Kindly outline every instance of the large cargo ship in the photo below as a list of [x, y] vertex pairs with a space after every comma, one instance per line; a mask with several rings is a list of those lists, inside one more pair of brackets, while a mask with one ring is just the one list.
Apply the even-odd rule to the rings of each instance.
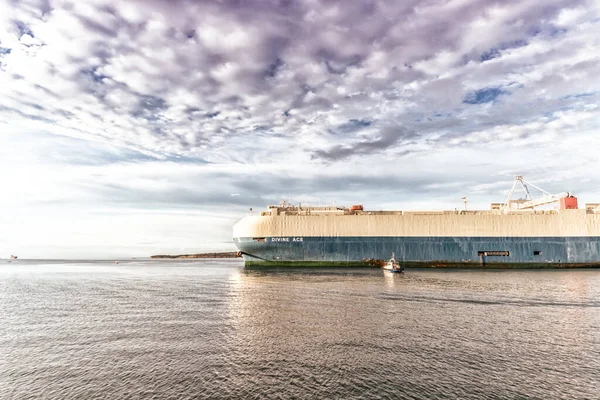
[[[553, 268], [600, 267], [600, 204], [586, 204], [585, 208], [578, 208], [577, 198], [567, 193], [552, 195], [546, 192], [540, 199], [532, 200], [526, 183], [519, 175], [505, 202], [492, 204], [489, 210], [469, 210], [465, 209], [448, 211], [365, 211], [361, 204], [350, 207], [307, 207], [285, 204], [271, 206], [259, 215], [245, 217], [233, 227], [234, 241], [248, 266], [381, 266], [393, 254], [403, 267], [506, 268]], [[526, 198], [521, 200], [510, 200], [518, 182], [525, 188]], [[552, 203], [560, 205], [553, 209], [538, 209]]]

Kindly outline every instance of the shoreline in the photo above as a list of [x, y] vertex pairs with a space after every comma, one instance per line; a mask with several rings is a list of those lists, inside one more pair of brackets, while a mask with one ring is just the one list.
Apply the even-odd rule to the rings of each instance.
[[241, 258], [241, 252], [214, 252], [212, 253], [202, 253], [192, 254], [170, 255], [153, 255], [149, 258], [156, 259], [169, 259], [186, 258], [190, 259], [199, 258]]

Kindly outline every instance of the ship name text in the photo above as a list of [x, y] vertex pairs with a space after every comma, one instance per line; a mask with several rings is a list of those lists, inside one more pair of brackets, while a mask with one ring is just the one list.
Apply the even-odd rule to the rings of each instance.
[[271, 242], [303, 242], [303, 238], [301, 237], [272, 237], [271, 240]]

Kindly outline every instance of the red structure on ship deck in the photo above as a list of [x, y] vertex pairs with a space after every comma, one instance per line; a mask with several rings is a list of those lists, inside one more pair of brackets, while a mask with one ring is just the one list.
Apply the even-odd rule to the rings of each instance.
[[560, 209], [578, 209], [578, 201], [576, 197], [570, 195], [570, 196], [560, 198]]

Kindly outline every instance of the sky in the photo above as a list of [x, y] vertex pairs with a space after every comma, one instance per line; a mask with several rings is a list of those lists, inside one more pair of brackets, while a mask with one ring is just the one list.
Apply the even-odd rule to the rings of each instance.
[[210, 1], [182, 0], [0, 0], [0, 258], [111, 258], [233, 250], [232, 227], [236, 220], [282, 200], [311, 205], [346, 205], [361, 203], [370, 210], [455, 209], [466, 195], [469, 208], [488, 208], [490, 202], [503, 202], [516, 174], [552, 193], [571, 191], [583, 202], [600, 202], [600, 1], [558, 0], [440, 0], [430, 1], [232, 0]]

